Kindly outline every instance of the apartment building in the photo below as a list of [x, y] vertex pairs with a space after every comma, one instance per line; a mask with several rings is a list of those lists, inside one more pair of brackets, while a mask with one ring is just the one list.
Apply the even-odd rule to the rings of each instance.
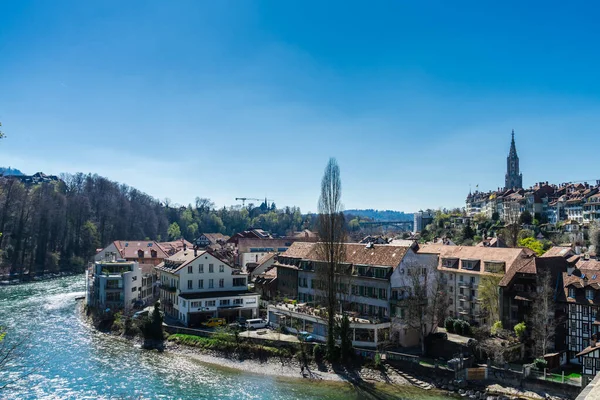
[[144, 280], [142, 270], [137, 262], [121, 260], [114, 260], [95, 262], [89, 266], [86, 272], [86, 301], [88, 305], [103, 311], [107, 310], [114, 311], [123, 310], [127, 312], [136, 307], [141, 307], [147, 304], [153, 298], [152, 281]]
[[186, 326], [195, 326], [212, 317], [221, 317], [232, 320], [238, 317], [253, 318], [258, 316], [259, 294], [248, 291], [248, 276], [208, 251], [200, 251], [196, 249], [185, 249], [166, 259], [156, 267], [160, 274], [160, 291], [161, 303], [165, 314], [178, 320]]
[[[416, 270], [424, 280], [431, 271], [436, 272], [437, 255], [416, 253], [417, 245], [410, 241], [408, 245], [400, 246], [389, 244], [378, 245], [368, 244], [343, 244], [344, 258], [340, 264], [336, 277], [336, 294], [341, 305], [340, 310], [361, 321], [359, 334], [361, 346], [365, 345], [365, 338], [375, 338], [376, 330], [389, 339], [390, 329], [394, 324], [399, 344], [403, 346], [418, 344], [418, 335], [406, 328], [403, 319], [407, 313], [404, 303], [411, 284], [410, 278]], [[277, 269], [278, 288], [280, 293], [284, 293], [306, 307], [308, 320], [319, 316], [310, 310], [324, 303], [325, 293], [324, 269], [326, 264], [320, 243], [300, 243], [296, 242], [287, 251], [279, 255], [274, 265]], [[323, 329], [322, 324], [309, 325], [311, 329]], [[316, 334], [323, 335], [323, 331], [319, 330]], [[301, 316], [302, 310], [295, 313]], [[363, 335], [367, 330], [372, 333]]]
[[469, 246], [451, 246], [434, 244], [436, 245], [420, 245], [417, 254], [430, 254], [439, 256], [437, 267], [446, 286], [450, 304], [448, 311], [448, 316], [465, 320], [476, 325], [483, 324], [487, 322], [478, 298], [480, 282], [484, 276], [494, 276], [500, 278], [512, 268], [518, 267], [522, 263], [533, 257], [534, 253], [530, 249]]

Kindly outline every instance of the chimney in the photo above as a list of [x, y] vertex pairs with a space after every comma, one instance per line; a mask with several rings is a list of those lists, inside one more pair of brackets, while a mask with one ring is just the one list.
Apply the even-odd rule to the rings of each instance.
[[194, 257], [197, 257], [197, 246], [195, 245], [193, 246], [194, 252]]
[[597, 343], [597, 338], [596, 334], [593, 334], [590, 338], [590, 347], [596, 347]]

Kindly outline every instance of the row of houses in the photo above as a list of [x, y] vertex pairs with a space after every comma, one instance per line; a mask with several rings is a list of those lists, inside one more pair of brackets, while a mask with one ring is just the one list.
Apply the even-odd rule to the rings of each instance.
[[568, 222], [572, 221], [578, 224], [587, 224], [600, 219], [600, 181], [593, 185], [586, 183], [565, 183], [558, 185], [548, 184], [548, 182], [541, 182], [528, 189], [508, 188], [494, 191], [469, 193], [466, 200], [466, 212], [469, 217], [478, 214], [483, 214], [488, 218], [492, 218], [495, 213], [502, 221], [513, 215], [517, 216], [526, 211], [539, 218], [544, 218], [551, 224], [555, 225], [561, 222]]

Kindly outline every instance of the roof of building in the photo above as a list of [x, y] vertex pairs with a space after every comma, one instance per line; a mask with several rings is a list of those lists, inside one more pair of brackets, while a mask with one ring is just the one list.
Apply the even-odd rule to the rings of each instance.
[[576, 263], [575, 265], [577, 269], [583, 270], [587, 270], [600, 271], [600, 262], [596, 259], [584, 259], [580, 258]]
[[163, 251], [169, 255], [172, 255], [181, 250], [183, 250], [184, 247], [188, 248], [192, 248], [193, 244], [188, 241], [184, 239], [179, 240], [166, 242], [159, 242], [158, 244], [163, 250]]
[[[113, 242], [115, 246], [121, 257], [126, 259], [135, 258], [140, 258], [138, 251], [143, 251], [144, 257], [142, 258], [156, 258], [163, 259], [169, 256], [164, 250], [157, 242], [153, 241], [128, 241], [118, 240]], [[152, 257], [152, 250], [156, 250], [156, 257]]]
[[171, 256], [167, 258], [160, 264], [156, 266], [156, 268], [165, 271], [173, 273], [178, 271], [185, 267], [193, 261], [203, 255], [208, 254], [214, 257], [220, 261], [227, 266], [231, 267], [231, 265], [226, 261], [218, 257], [214, 254], [207, 250], [199, 250], [195, 251], [190, 249], [178, 252]]
[[596, 346], [589, 346], [576, 355], [576, 357], [583, 356], [588, 354], [596, 350], [600, 350], [600, 342], [598, 342]]
[[[458, 270], [469, 273], [478, 274], [487, 274], [480, 264], [479, 269], [467, 269], [462, 267], [463, 260], [475, 260], [481, 262], [503, 262], [505, 265], [505, 275], [513, 268], [523, 268], [534, 255], [533, 251], [523, 248], [505, 248], [472, 246], [449, 246], [434, 244], [436, 245], [421, 245], [417, 253], [432, 254], [439, 254], [439, 260], [438, 269], [443, 271], [454, 272]], [[443, 267], [443, 259], [455, 259], [460, 260], [458, 268], [449, 268]]]
[[[387, 244], [385, 245], [369, 245], [349, 243], [343, 243], [344, 255], [344, 262], [359, 265], [368, 265], [387, 266], [394, 267], [398, 266], [405, 255], [410, 248], [409, 246], [399, 246]], [[322, 253], [322, 243], [306, 243], [294, 242], [287, 251], [281, 254], [282, 257], [286, 257], [302, 259], [306, 259], [314, 261], [326, 261]]]
[[307, 229], [305, 229], [303, 230], [298, 232], [294, 232], [294, 233], [292, 236], [292, 237], [297, 238], [318, 238], [318, 234]]
[[549, 271], [551, 279], [554, 285], [558, 276], [567, 270], [569, 263], [562, 257], [533, 257], [532, 255], [528, 255], [515, 263], [512, 267], [508, 269], [499, 284], [500, 287], [505, 287], [509, 285], [515, 276], [519, 274], [537, 275], [544, 271]]
[[574, 252], [571, 247], [553, 246], [544, 253], [541, 257], [555, 257], [559, 256], [567, 258], [573, 255], [575, 253]]
[[212, 243], [217, 243], [221, 241], [225, 242], [230, 239], [230, 237], [226, 235], [224, 235], [220, 233], [203, 233], [204, 236]]
[[[564, 294], [566, 301], [570, 303], [589, 304], [600, 304], [600, 277], [600, 271], [596, 270], [591, 270], [575, 269], [570, 275], [566, 272], [562, 274], [563, 282]], [[575, 297], [569, 297], [569, 293], [568, 291], [569, 287], [577, 289], [589, 288], [594, 290], [594, 296], [592, 299], [588, 299], [584, 291], [576, 290]]]

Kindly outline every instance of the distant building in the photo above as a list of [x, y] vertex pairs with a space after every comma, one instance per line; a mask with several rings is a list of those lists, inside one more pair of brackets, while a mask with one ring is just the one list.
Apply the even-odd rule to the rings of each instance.
[[186, 240], [182, 238], [182, 239], [174, 241], [166, 242], [161, 242], [157, 243], [163, 250], [167, 255], [172, 255], [178, 252], [187, 248], [192, 248], [193, 244]]
[[118, 240], [113, 242], [105, 248], [101, 250], [95, 255], [94, 260], [98, 261], [114, 259], [123, 259], [127, 261], [135, 261], [141, 264], [157, 265], [169, 256], [160, 244], [154, 241], [132, 241]]
[[11, 179], [19, 181], [23, 183], [24, 185], [29, 186], [45, 183], [59, 182], [61, 180], [57, 176], [51, 175], [47, 175], [41, 172], [39, 172], [33, 175], [4, 175], [3, 177], [6, 179]]
[[93, 263], [86, 271], [86, 301], [89, 306], [104, 310], [109, 309], [113, 311], [123, 310], [128, 311], [137, 306], [141, 307], [147, 304], [153, 297], [153, 281], [150, 279], [143, 279], [148, 272], [144, 273], [137, 262], [133, 262], [121, 260], [112, 260]]
[[431, 210], [424, 211], [420, 210], [414, 214], [414, 233], [422, 232], [426, 226], [432, 223], [435, 216], [435, 212]]
[[507, 158], [507, 172], [505, 178], [505, 190], [514, 189], [522, 189], [522, 175], [519, 170], [519, 158], [517, 154], [515, 142], [514, 137], [514, 131], [513, 129], [511, 144], [509, 154]]
[[195, 244], [200, 248], [204, 248], [218, 246], [225, 246], [230, 237], [219, 233], [203, 233], [195, 240]]

